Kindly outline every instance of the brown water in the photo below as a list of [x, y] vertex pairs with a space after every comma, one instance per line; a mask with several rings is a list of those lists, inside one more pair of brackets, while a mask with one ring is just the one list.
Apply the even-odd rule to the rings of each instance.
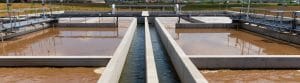
[[176, 41], [178, 45], [182, 48], [187, 55], [299, 55], [300, 53], [300, 48], [295, 47], [281, 42], [275, 41], [258, 36], [251, 33], [246, 32], [242, 31], [238, 31], [233, 29], [175, 29], [175, 25], [177, 18], [171, 18], [167, 17], [169, 18], [159, 18], [166, 28]]
[[201, 72], [207, 80], [211, 83], [299, 83], [300, 81], [300, 71], [298, 70], [201, 70]]
[[96, 83], [99, 78], [101, 74], [101, 72], [97, 72], [96, 68], [87, 68], [80, 67], [76, 68], [0, 68], [0, 83]]
[[174, 29], [176, 33], [172, 33], [176, 35], [175, 40], [188, 55], [299, 55], [300, 53], [300, 48], [295, 47], [291, 46], [286, 43], [275, 41], [254, 35], [251, 33], [246, 32], [242, 31], [238, 31], [234, 29]]
[[[271, 40], [255, 35], [251, 33], [241, 31], [237, 31], [233, 29], [175, 29], [174, 22], [172, 21], [167, 21], [164, 19], [160, 19], [161, 21], [166, 27], [169, 32], [185, 52], [186, 54], [191, 55], [266, 55], [281, 54], [279, 55], [287, 54], [300, 55], [300, 48], [288, 45], [288, 44]], [[300, 70], [200, 70], [206, 79], [211, 83], [300, 83]]]
[[119, 27], [115, 28], [85, 28], [87, 27], [79, 28], [52, 28], [36, 32], [5, 41], [4, 43], [0, 43], [0, 56], [94, 56], [109, 55], [113, 55], [113, 54], [126, 32], [129, 25], [132, 20], [132, 18], [119, 18]]
[[85, 56], [90, 55], [94, 56], [99, 55], [112, 55], [114, 51], [117, 47], [122, 38], [122, 36], [118, 35], [118, 32], [116, 28], [96, 28], [92, 29], [76, 28], [56, 28], [54, 29], [48, 29], [30, 34], [6, 41], [0, 45], [0, 54], [3, 56], [71, 56], [69, 55], [76, 56]]

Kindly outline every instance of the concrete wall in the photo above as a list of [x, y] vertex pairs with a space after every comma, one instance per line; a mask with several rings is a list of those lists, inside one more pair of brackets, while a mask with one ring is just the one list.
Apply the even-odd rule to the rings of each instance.
[[101, 67], [105, 67], [109, 61], [111, 57], [112, 56], [98, 56], [94, 55], [96, 56], [1, 56], [0, 59], [0, 66], [3, 67], [45, 67], [43, 66], [52, 67], [75, 67], [90, 66]]
[[198, 70], [194, 64], [192, 62], [186, 55], [173, 38], [168, 32], [165, 28], [165, 27], [156, 17], [155, 22], [156, 20], [155, 25], [163, 43], [166, 49], [170, 56], [169, 56], [176, 71], [179, 76], [180, 79], [182, 83], [208, 83], [208, 82], [202, 75]]
[[177, 23], [176, 26], [176, 28], [235, 28], [236, 26], [237, 25], [233, 23], [233, 24], [219, 23]]
[[147, 80], [146, 78], [147, 83], [159, 83], [159, 79], [158, 78], [156, 64], [155, 64], [156, 62], [155, 61], [152, 44], [150, 31], [149, 26], [148, 19], [149, 18], [145, 17], [145, 36], [146, 52], [146, 74]]
[[256, 26], [252, 26], [248, 24], [242, 24], [241, 27], [243, 29], [256, 33], [264, 35], [270, 37], [281, 40], [289, 42], [300, 45], [300, 35], [293, 35], [282, 33], [281, 33], [271, 30], [263, 28], [260, 28]]
[[85, 27], [95, 27], [102, 28], [100, 27], [107, 28], [113, 27], [111, 28], [117, 27], [117, 24], [113, 23], [59, 23], [55, 25], [58, 27], [82, 27], [80, 28]]
[[190, 55], [189, 57], [198, 68], [203, 69], [287, 69], [300, 68], [300, 56], [298, 55], [291, 55], [287, 56], [283, 55], [253, 55], [249, 56], [233, 55], [207, 55], [209, 56], [203, 55]]
[[124, 66], [129, 49], [134, 35], [135, 30], [136, 31], [137, 24], [137, 20], [135, 17], [131, 23], [125, 35], [122, 40], [117, 49], [114, 53], [112, 58], [109, 62], [101, 76], [101, 77], [98, 81], [98, 83], [118, 83]]
[[204, 22], [191, 17], [181, 17], [181, 19], [183, 19], [192, 23], [206, 23]]

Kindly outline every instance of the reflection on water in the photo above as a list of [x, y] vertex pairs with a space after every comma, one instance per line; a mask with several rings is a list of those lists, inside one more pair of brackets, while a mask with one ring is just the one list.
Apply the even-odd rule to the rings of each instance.
[[124, 66], [119, 83], [145, 83], [146, 81], [146, 70], [145, 53], [145, 33], [144, 24], [138, 24], [137, 27], [136, 31], [135, 31], [133, 39], [127, 56], [126, 61], [124, 65]]
[[76, 68], [0, 68], [0, 83], [96, 83], [99, 78], [101, 74], [96, 73], [93, 71], [97, 68], [85, 68], [80, 67]]
[[[264, 38], [248, 33], [241, 31], [237, 31], [233, 29], [175, 29], [175, 25], [177, 18], [165, 18], [160, 17], [162, 18], [158, 18], [165, 26], [169, 32], [185, 52], [186, 54], [191, 55], [299, 55], [300, 53], [300, 48], [294, 47], [289, 45], [285, 43], [274, 41]], [[174, 21], [169, 21], [172, 20]]]
[[3, 56], [64, 56], [68, 56], [68, 55], [72, 56], [99, 55], [112, 55], [114, 51], [117, 47], [127, 29], [128, 28], [51, 28], [26, 35], [6, 41], [0, 45], [0, 54]]
[[300, 54], [300, 48], [295, 47], [288, 45], [285, 43], [274, 41], [267, 39], [248, 33], [242, 31], [238, 31], [233, 29], [178, 29], [174, 29], [175, 34], [173, 33], [174, 37], [177, 42], [183, 49], [188, 55], [221, 55], [219, 54], [226, 55], [296, 55]]
[[[300, 48], [294, 47], [284, 43], [270, 40], [248, 33], [241, 31], [237, 31], [233, 29], [175, 29], [175, 21], [169, 21], [163, 18], [160, 18], [161, 21], [166, 27], [169, 32], [185, 52], [186, 54], [191, 55], [226, 55], [224, 54], [233, 55], [256, 55], [271, 54], [269, 55], [278, 54], [289, 54], [300, 55]], [[300, 83], [300, 70], [200, 70], [206, 79], [211, 83]]]
[[209, 82], [214, 83], [299, 83], [300, 81], [300, 72], [296, 70], [201, 70], [201, 72]]
[[163, 45], [162, 41], [161, 41], [159, 36], [157, 32], [157, 29], [153, 26], [155, 25], [151, 25], [149, 26], [150, 28], [151, 40], [153, 47], [153, 51], [157, 70], [159, 81], [161, 83], [180, 83], [180, 80], [177, 74], [177, 73], [174, 68], [173, 64], [172, 64], [170, 59], [169, 58], [170, 55], [167, 52], [164, 46]]
[[[123, 18], [119, 18], [119, 24], [118, 28], [85, 28], [87, 27], [79, 28], [58, 28], [48, 29], [21, 36], [21, 37], [16, 38], [3, 42], [5, 43], [0, 43], [0, 56], [87, 56], [87, 55], [91, 56], [108, 55], [112, 55], [121, 40], [125, 34], [129, 25], [131, 22], [133, 18], [129, 17], [125, 17]], [[98, 22], [97, 18], [88, 18], [87, 20], [90, 22]], [[106, 22], [106, 19], [101, 21]]]

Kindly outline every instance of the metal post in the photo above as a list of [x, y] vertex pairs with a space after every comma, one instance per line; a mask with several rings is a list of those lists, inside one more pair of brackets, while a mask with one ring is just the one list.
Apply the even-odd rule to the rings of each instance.
[[[20, 10], [19, 8], [18, 13], [18, 19], [20, 16], [21, 8]], [[19, 27], [21, 24], [21, 22], [19, 22]]]
[[248, 2], [247, 13], [246, 20], [250, 19], [249, 18], [249, 14], [250, 10], [251, 0], [248, 0]]
[[226, 10], [228, 10], [229, 0], [228, 0], [224, 3], [226, 3]]
[[53, 13], [51, 12], [53, 11], [52, 6], [52, 1], [50, 0], [50, 14], [52, 18]]
[[10, 27], [14, 26], [12, 24], [11, 12], [10, 9], [11, 5], [9, 0], [6, 0], [7, 12], [10, 20], [10, 24], [11, 26]]
[[4, 41], [4, 37], [2, 33], [1, 34], [1, 43], [3, 44]]
[[43, 19], [45, 19], [46, 18], [45, 13], [45, 0], [42, 0], [42, 7], [43, 15]]
[[175, 6], [175, 10], [176, 14], [180, 14], [179, 5], [180, 4], [176, 4]]
[[118, 18], [118, 16], [115, 24], [116, 24], [116, 27], [118, 27], [118, 20], [119, 22]]
[[1, 28], [4, 28], [4, 23], [1, 21], [0, 20]]
[[14, 19], [13, 17], [13, 25], [15, 25], [10, 27], [12, 27], [12, 31], [16, 30], [15, 29], [17, 20], [16, 15], [16, 11], [12, 11]]
[[242, 18], [242, 8], [240, 9], [239, 18], [237, 19], [241, 20]]
[[295, 30], [297, 26], [297, 12], [293, 12], [293, 19], [292, 26], [291, 30]]
[[112, 4], [112, 14], [115, 14], [115, 10], [116, 12], [115, 8], [115, 4]]
[[178, 22], [179, 24], [181, 20], [179, 14], [178, 17]]

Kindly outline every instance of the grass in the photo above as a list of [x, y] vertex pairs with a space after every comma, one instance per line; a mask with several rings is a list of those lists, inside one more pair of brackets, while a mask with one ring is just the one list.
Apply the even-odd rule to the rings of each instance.
[[[79, 3], [71, 3], [69, 4], [46, 4], [46, 8], [50, 8], [55, 11], [62, 10], [77, 10], [94, 11], [108, 11], [112, 9], [107, 5], [105, 4], [95, 4], [83, 3], [85, 4]], [[13, 3], [11, 7], [12, 9], [16, 9], [31, 8], [41, 8], [42, 6], [42, 4], [38, 3]], [[6, 10], [6, 4], [4, 3], [0, 3], [0, 10]], [[30, 11], [20, 12], [20, 14], [34, 13], [36, 11], [32, 11], [32, 10]], [[0, 16], [5, 16], [8, 14], [5, 12], [0, 12]], [[40, 10], [37, 12], [41, 12]]]

